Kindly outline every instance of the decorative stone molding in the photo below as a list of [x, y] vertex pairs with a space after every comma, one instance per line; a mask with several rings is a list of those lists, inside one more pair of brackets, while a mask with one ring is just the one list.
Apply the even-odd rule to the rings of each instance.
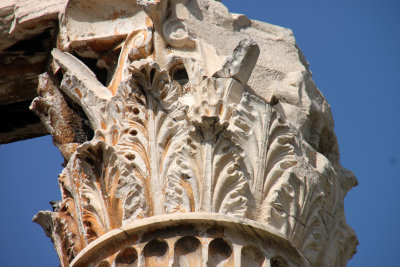
[[[115, 0], [69, 0], [59, 16], [60, 28], [48, 72], [39, 76], [38, 95], [31, 107], [53, 137], [65, 160], [65, 168], [59, 177], [62, 200], [54, 203], [54, 211], [39, 212], [34, 218], [53, 241], [62, 266], [137, 266], [218, 266], [213, 246], [219, 249], [227, 244], [231, 251], [224, 266], [248, 266], [243, 261], [255, 261], [264, 266], [344, 266], [356, 251], [357, 238], [344, 218], [343, 201], [345, 194], [357, 183], [353, 174], [341, 166], [329, 106], [313, 83], [304, 58], [296, 46], [290, 30], [248, 19], [242, 15], [231, 15], [221, 3], [210, 0], [131, 1]], [[152, 243], [150, 236], [168, 251], [154, 258], [150, 248], [147, 256], [146, 248]], [[181, 252], [192, 247], [193, 251]]]
[[208, 213], [188, 213], [182, 214], [176, 213], [167, 215], [155, 216], [136, 221], [128, 225], [111, 231], [89, 244], [71, 263], [72, 267], [96, 265], [103, 266], [152, 266], [273, 266], [310, 266], [307, 261], [282, 234], [269, 227], [250, 220], [243, 220], [222, 214]]

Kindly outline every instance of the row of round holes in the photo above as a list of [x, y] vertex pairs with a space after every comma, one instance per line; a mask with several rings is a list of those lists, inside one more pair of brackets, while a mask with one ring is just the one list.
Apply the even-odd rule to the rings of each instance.
[[[209, 266], [215, 266], [220, 262], [229, 259], [232, 253], [232, 248], [223, 238], [216, 238], [209, 245]], [[196, 251], [201, 244], [197, 238], [190, 236], [186, 236], [179, 239], [175, 244], [175, 253], [178, 255], [185, 255]], [[155, 239], [146, 244], [143, 252], [145, 257], [161, 257], [165, 255], [168, 250], [168, 246], [167, 242], [163, 240]], [[118, 254], [115, 262], [117, 267], [122, 267], [135, 266], [138, 256], [136, 249], [132, 247], [128, 247]], [[287, 261], [282, 256], [276, 256], [270, 259], [270, 267], [287, 267], [288, 265]], [[261, 266], [263, 259], [258, 249], [254, 249], [259, 256], [254, 256]], [[108, 262], [103, 262], [98, 265], [98, 267], [105, 267], [109, 266]]]

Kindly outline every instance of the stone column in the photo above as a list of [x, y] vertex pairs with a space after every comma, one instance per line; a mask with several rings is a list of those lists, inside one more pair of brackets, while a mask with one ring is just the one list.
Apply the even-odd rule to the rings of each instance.
[[41, 211], [33, 219], [43, 227], [54, 244], [62, 266], [344, 266], [356, 251], [357, 239], [354, 232], [346, 223], [343, 206], [344, 196], [357, 182], [353, 174], [340, 165], [338, 147], [329, 105], [313, 83], [307, 62], [297, 46], [290, 30], [250, 19], [243, 15], [229, 13], [222, 3], [212, 0], [59, 0], [51, 15], [58, 14], [58, 30], [53, 33], [57, 40], [46, 63], [45, 72], [39, 76], [38, 96], [30, 106], [39, 117], [65, 159], [65, 168], [59, 176], [62, 199], [53, 203], [54, 211]]

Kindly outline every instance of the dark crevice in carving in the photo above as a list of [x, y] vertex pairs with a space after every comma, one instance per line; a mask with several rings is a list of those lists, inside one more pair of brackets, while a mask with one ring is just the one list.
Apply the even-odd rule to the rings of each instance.
[[164, 256], [168, 249], [168, 245], [165, 241], [156, 239], [151, 241], [147, 244], [146, 245], [144, 249], [144, 256], [147, 257], [152, 257], [154, 256], [159, 257]]
[[183, 64], [178, 64], [170, 70], [170, 75], [172, 78], [174, 80], [179, 83], [182, 87], [188, 83], [189, 81], [188, 73], [187, 72]]
[[279, 103], [279, 99], [274, 95], [275, 96], [272, 96], [268, 104], [271, 104], [269, 105], [274, 106], [278, 104]]
[[61, 86], [62, 78], [63, 80], [63, 75], [64, 75], [62, 70], [60, 68], [53, 76], [51, 72], [48, 72], [52, 78], [53, 81], [56, 86], [57, 84], [57, 87], [60, 87]]
[[102, 164], [103, 162], [103, 149], [99, 148], [94, 149], [90, 148], [87, 150], [88, 153], [84, 159], [92, 168], [92, 169], [94, 172], [96, 177], [103, 177], [104, 169]]
[[173, 10], [171, 6], [171, 1], [168, 1], [166, 11], [165, 18], [170, 18], [172, 14], [172, 10]]
[[157, 69], [153, 68], [150, 73], [150, 81], [153, 82], [156, 71], [156, 70]]
[[[101, 56], [99, 60], [97, 62], [97, 66], [100, 68], [104, 68], [101, 70], [107, 70], [107, 83], [108, 85], [112, 77], [114, 76], [118, 66], [118, 60], [121, 54], [121, 47], [116, 47], [102, 55]], [[116, 46], [121, 45], [122, 41], [121, 39], [121, 42], [117, 43]]]
[[105, 86], [107, 86], [108, 80], [108, 72], [106, 68], [102, 68], [97, 65], [97, 61], [99, 61], [95, 58], [88, 58], [82, 57], [74, 53], [74, 56], [77, 58], [89, 68], [96, 76], [97, 80]]
[[117, 258], [116, 259], [116, 267], [128, 266], [132, 266], [137, 260], [138, 259], [138, 255], [135, 249], [131, 247], [128, 247], [118, 254]]
[[[203, 12], [199, 5], [197, 1], [188, 1], [187, 5], [187, 9], [197, 20], [202, 21], [204, 18]], [[206, 6], [206, 9], [208, 9], [208, 6]]]

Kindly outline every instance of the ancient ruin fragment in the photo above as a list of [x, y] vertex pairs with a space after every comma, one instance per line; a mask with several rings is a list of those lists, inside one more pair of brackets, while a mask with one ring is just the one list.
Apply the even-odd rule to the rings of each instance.
[[[328, 103], [313, 83], [308, 66], [290, 30], [262, 22], [250, 20], [245, 15], [231, 14], [221, 2], [211, 0], [86, 0], [16, 1], [0, 3], [0, 39], [0, 105], [27, 104], [36, 93], [31, 89], [37, 87], [37, 96], [29, 107], [42, 120], [20, 126], [31, 128], [31, 136], [50, 133], [65, 159], [65, 168], [59, 176], [61, 200], [54, 204], [54, 211], [40, 211], [33, 219], [43, 227], [54, 244], [62, 266], [344, 266], [356, 251], [357, 237], [345, 219], [343, 205], [344, 196], [357, 182], [353, 174], [340, 165], [338, 146]], [[0, 139], [4, 142], [30, 137], [18, 135], [18, 130], [3, 129]], [[20, 90], [15, 77], [30, 92], [5, 94], [5, 89]], [[37, 48], [28, 49], [23, 42], [38, 42]]]

